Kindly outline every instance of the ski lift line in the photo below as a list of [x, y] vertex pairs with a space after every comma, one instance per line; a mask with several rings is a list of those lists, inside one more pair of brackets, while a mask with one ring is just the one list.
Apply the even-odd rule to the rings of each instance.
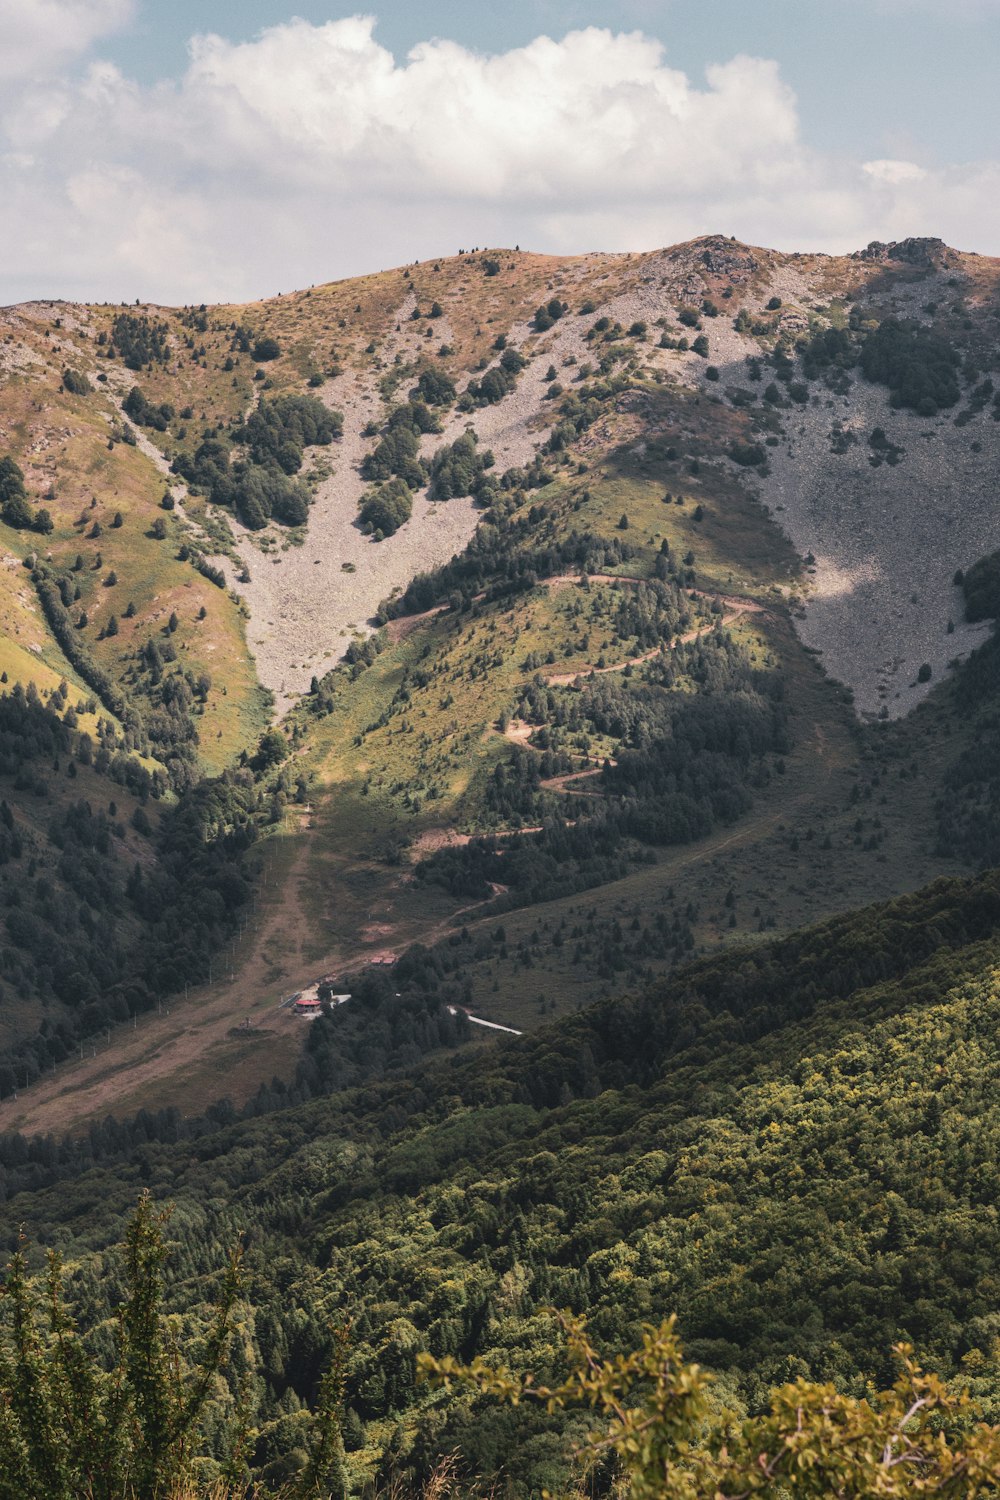
[[518, 1036], [524, 1035], [522, 1031], [477, 1017], [460, 1007], [448, 1006], [449, 1014], [456, 1015], [461, 1012], [466, 1015], [469, 1022], [486, 1028]]
[[[450, 1015], [465, 1014], [470, 1023], [488, 1029], [520, 1037], [524, 1033], [520, 1030], [475, 1016], [463, 1008], [450, 1005], [446, 1007]], [[278, 1009], [291, 1009], [306, 991], [299, 990], [280, 1000]], [[336, 1001], [337, 1005], [345, 1003], [348, 997], [341, 997], [337, 996]], [[313, 985], [306, 988], [318, 988], [324, 981], [318, 979]]]

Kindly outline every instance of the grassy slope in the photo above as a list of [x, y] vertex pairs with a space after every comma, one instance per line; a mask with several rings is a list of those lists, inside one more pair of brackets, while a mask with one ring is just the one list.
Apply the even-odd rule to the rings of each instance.
[[[247, 656], [241, 618], [234, 602], [175, 555], [182, 533], [179, 521], [168, 517], [167, 539], [159, 542], [148, 533], [160, 510], [164, 481], [146, 455], [120, 442], [109, 448], [109, 431], [117, 413], [106, 391], [96, 381], [90, 395], [72, 395], [60, 389], [62, 370], [68, 366], [93, 376], [99, 367], [94, 341], [111, 312], [82, 317], [76, 330], [55, 330], [56, 309], [42, 311], [35, 304], [16, 320], [18, 341], [46, 361], [44, 367], [33, 367], [30, 380], [16, 373], [3, 384], [4, 447], [23, 467], [30, 497], [50, 510], [56, 527], [39, 548], [38, 537], [0, 525], [0, 543], [11, 558], [23, 558], [37, 551], [61, 573], [70, 570], [79, 554], [84, 566], [75, 576], [89, 623], [81, 634], [100, 664], [119, 680], [127, 673], [129, 655], [176, 612], [180, 623], [173, 639], [181, 663], [196, 675], [207, 673], [213, 679], [200, 732], [204, 769], [216, 773], [257, 737], [266, 719], [252, 668]], [[43, 649], [49, 661], [73, 680], [57, 646], [50, 639]], [[173, 401], [182, 406], [189, 395], [187, 372], [173, 383]], [[119, 619], [120, 634], [101, 641], [100, 632], [113, 613]], [[136, 606], [133, 619], [123, 618], [129, 601]], [[121, 528], [111, 526], [117, 511], [125, 518]], [[100, 527], [99, 537], [90, 537], [95, 521]], [[118, 583], [106, 586], [113, 571]]]
[[[5, 689], [34, 682], [44, 703], [64, 680], [81, 729], [96, 742], [99, 718], [118, 724], [100, 703], [95, 714], [84, 710], [94, 696], [53, 639], [25, 564], [37, 555], [55, 575], [69, 574], [81, 593], [70, 614], [87, 611], [88, 625], [78, 633], [100, 666], [128, 688], [136, 649], [149, 638], [160, 636], [174, 610], [180, 623], [171, 638], [180, 663], [195, 675], [210, 674], [213, 683], [199, 721], [201, 765], [208, 774], [220, 771], [256, 740], [266, 720], [266, 706], [246, 652], [242, 618], [235, 602], [175, 556], [182, 529], [175, 517], [167, 517], [167, 539], [159, 542], [149, 534], [152, 521], [162, 515], [163, 478], [141, 450], [108, 440], [117, 414], [106, 388], [95, 380], [97, 328], [111, 316], [38, 305], [6, 313], [7, 340], [17, 350], [19, 363], [6, 373], [0, 393], [1, 447], [22, 465], [30, 500], [49, 509], [55, 529], [45, 538], [0, 524], [0, 661]], [[43, 799], [5, 779], [4, 791], [20, 827], [28, 832], [23, 877], [49, 878], [60, 889], [56, 852], [48, 841], [49, 824], [72, 802], [86, 799], [96, 811], [114, 805], [126, 833], [113, 841], [112, 858], [126, 875], [134, 863], [152, 858], [147, 842], [129, 828], [136, 801], [123, 787], [81, 765], [72, 779], [65, 764], [57, 771], [42, 767], [49, 791]], [[9, 989], [0, 1024], [0, 1041], [7, 1045], [31, 1033], [38, 1024], [37, 1001]], [[91, 393], [77, 396], [60, 388], [63, 369], [85, 372], [93, 383]], [[99, 638], [112, 613], [119, 621], [118, 635]], [[145, 810], [155, 825], [159, 813], [154, 803]], [[135, 615], [124, 617], [130, 601]]]

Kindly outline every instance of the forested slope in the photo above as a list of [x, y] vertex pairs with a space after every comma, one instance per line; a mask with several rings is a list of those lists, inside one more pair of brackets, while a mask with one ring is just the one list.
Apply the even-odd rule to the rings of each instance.
[[176, 1203], [173, 1304], [193, 1309], [226, 1244], [243, 1232], [253, 1273], [249, 1319], [263, 1458], [294, 1448], [299, 1401], [313, 1397], [337, 1321], [352, 1318], [346, 1441], [352, 1473], [426, 1472], [436, 1454], [459, 1448], [469, 1469], [506, 1474], [518, 1489], [557, 1479], [566, 1437], [550, 1419], [416, 1386], [414, 1359], [420, 1349], [547, 1369], [560, 1339], [546, 1306], [588, 1313], [595, 1338], [614, 1348], [634, 1343], [641, 1323], [676, 1309], [689, 1353], [723, 1374], [733, 1399], [753, 1409], [768, 1385], [800, 1372], [824, 1376], [853, 1391], [888, 1379], [890, 1345], [904, 1334], [945, 1373], [965, 1372], [993, 1410], [997, 1220], [997, 965], [1000, 958], [1000, 878], [991, 873], [971, 882], [940, 882], [926, 892], [689, 968], [671, 984], [601, 1006], [506, 1046], [239, 1123], [146, 1118], [69, 1145], [3, 1141], [7, 1221], [82, 1258], [75, 1286], [90, 1317], [107, 1304], [99, 1266], [140, 1186]]

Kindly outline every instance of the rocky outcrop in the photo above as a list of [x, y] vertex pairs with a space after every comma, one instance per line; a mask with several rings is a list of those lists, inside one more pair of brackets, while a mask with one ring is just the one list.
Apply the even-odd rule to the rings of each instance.
[[910, 237], [898, 242], [871, 241], [865, 249], [853, 253], [851, 259], [881, 263], [896, 261], [916, 266], [939, 266], [949, 251], [943, 239], [935, 237]]

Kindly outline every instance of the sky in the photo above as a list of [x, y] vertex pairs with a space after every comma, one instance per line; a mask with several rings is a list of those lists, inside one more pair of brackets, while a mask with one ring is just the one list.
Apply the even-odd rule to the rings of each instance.
[[476, 246], [514, 245], [552, 253], [643, 250], [714, 232], [781, 249], [841, 252], [912, 234], [938, 235], [959, 248], [1000, 256], [1000, 0], [565, 0], [386, 0], [367, 11], [301, 0], [0, 0], [0, 303], [46, 297], [176, 303], [247, 300]]

